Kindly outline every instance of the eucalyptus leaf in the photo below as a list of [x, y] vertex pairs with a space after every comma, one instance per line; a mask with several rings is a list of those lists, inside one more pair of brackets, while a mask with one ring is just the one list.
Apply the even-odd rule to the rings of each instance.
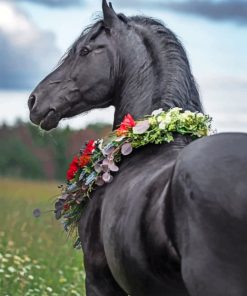
[[78, 187], [76, 183], [74, 183], [72, 184], [67, 187], [67, 192], [69, 193], [76, 192], [78, 189]]
[[102, 169], [101, 165], [97, 163], [97, 164], [94, 165], [94, 170], [98, 173], [99, 173], [103, 170]]
[[109, 169], [108, 165], [101, 165], [102, 171], [104, 172], [108, 172], [109, 170]]
[[119, 171], [119, 167], [112, 161], [113, 162], [109, 162], [109, 167], [110, 171], [116, 172]]
[[103, 186], [105, 182], [104, 181], [101, 176], [98, 176], [95, 182], [95, 184], [99, 186]]
[[110, 155], [109, 154], [107, 158], [109, 161], [110, 162], [114, 160], [114, 156], [115, 155], [111, 154]]
[[62, 212], [60, 211], [55, 211], [55, 217], [58, 221], [62, 216]]
[[122, 145], [121, 150], [122, 155], [129, 155], [132, 151], [133, 149], [131, 144], [130, 143], [126, 143]]
[[83, 170], [80, 175], [79, 177], [79, 181], [83, 180], [84, 175], [85, 177], [86, 172]]
[[103, 153], [104, 155], [108, 155], [112, 153], [113, 152], [115, 148], [111, 145], [114, 145], [111, 143], [109, 144], [105, 147], [104, 146]]
[[109, 172], [105, 172], [102, 176], [103, 181], [107, 183], [110, 183], [112, 179], [112, 177], [110, 173]]
[[149, 129], [150, 125], [148, 120], [143, 120], [145, 121], [141, 121], [136, 124], [133, 128], [133, 133], [136, 134], [142, 134], [144, 133]]
[[104, 165], [108, 166], [109, 164], [109, 160], [107, 158], [103, 160], [102, 165]]
[[69, 195], [70, 194], [65, 194], [67, 193], [63, 194], [59, 197], [59, 200], [64, 200], [64, 201], [68, 199]]

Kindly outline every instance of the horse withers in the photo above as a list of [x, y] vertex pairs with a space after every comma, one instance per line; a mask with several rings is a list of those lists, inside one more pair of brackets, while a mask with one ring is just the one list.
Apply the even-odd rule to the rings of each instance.
[[[247, 135], [242, 133], [224, 133], [194, 141], [188, 136], [176, 135], [174, 141], [168, 144], [156, 145], [151, 144], [137, 150], [123, 160], [120, 165], [120, 173], [116, 175], [113, 182], [96, 190], [85, 208], [80, 221], [79, 230], [84, 256], [87, 296], [114, 296], [118, 295], [149, 296], [247, 296], [247, 238], [246, 234], [247, 222], [246, 214], [247, 203]], [[127, 17], [122, 14], [118, 14], [103, 0], [103, 19], [96, 22], [85, 30], [72, 46], [57, 68], [42, 81], [31, 94], [28, 102], [31, 121], [45, 130], [49, 130], [56, 127], [61, 119], [70, 117], [93, 109], [115, 106], [113, 129], [117, 127], [128, 112], [137, 120], [157, 109], [162, 108], [166, 110], [173, 107], [180, 107], [186, 110], [203, 112], [199, 96], [186, 54], [181, 44], [174, 34], [160, 22], [151, 18], [141, 16]]]

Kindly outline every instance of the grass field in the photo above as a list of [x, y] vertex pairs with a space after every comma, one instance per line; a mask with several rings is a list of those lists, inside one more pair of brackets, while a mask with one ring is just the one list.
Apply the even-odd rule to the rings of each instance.
[[[54, 219], [52, 212], [43, 213], [53, 209], [54, 196], [60, 192], [56, 183], [38, 182], [18, 180], [0, 179], [0, 278], [0, 296], [39, 296], [54, 295], [65, 296], [85, 295], [84, 280], [85, 276], [83, 271], [82, 256], [81, 251], [77, 251], [72, 248], [72, 241], [68, 240], [59, 222]], [[40, 208], [43, 212], [40, 218], [34, 218], [32, 213], [34, 208]]]

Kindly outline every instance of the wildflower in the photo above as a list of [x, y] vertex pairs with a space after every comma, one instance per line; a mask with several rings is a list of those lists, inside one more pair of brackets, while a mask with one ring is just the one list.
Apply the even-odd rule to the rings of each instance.
[[10, 273], [14, 273], [16, 270], [14, 267], [10, 266], [9, 265], [8, 270]]
[[52, 292], [54, 290], [52, 288], [48, 286], [46, 289], [48, 292]]

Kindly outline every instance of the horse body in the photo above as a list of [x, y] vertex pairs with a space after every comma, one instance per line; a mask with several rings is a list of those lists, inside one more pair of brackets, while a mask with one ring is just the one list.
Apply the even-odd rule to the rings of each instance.
[[[176, 158], [179, 152], [190, 140], [179, 136], [175, 141], [164, 147], [155, 145], [147, 147], [135, 152], [120, 165], [121, 174], [117, 174], [113, 183], [94, 192], [93, 199], [89, 202], [81, 220], [79, 229], [84, 252], [87, 271], [92, 265], [92, 273], [89, 277], [88, 291], [105, 281], [105, 277], [99, 267], [97, 257], [102, 256], [104, 262], [102, 268], [109, 268], [118, 284], [130, 295], [172, 295], [183, 296], [187, 295], [181, 276], [179, 258], [168, 236], [167, 231], [168, 224], [166, 212], [170, 210], [166, 208], [166, 200], [168, 195], [169, 185]], [[103, 289], [97, 294], [91, 295], [106, 295]], [[103, 274], [100, 279], [94, 275], [99, 272]], [[93, 229], [98, 224], [96, 234]], [[88, 236], [90, 230], [93, 234]], [[115, 290], [112, 295], [117, 295]], [[99, 241], [102, 246], [99, 248]]]
[[[174, 142], [162, 145], [149, 145], [135, 151], [121, 162], [119, 172], [112, 183], [97, 189], [82, 214], [79, 231], [83, 247], [86, 275], [87, 296], [151, 296], [247, 296], [247, 288], [245, 280], [247, 262], [245, 230], [247, 225], [245, 214], [246, 204], [247, 136], [243, 134], [225, 134], [208, 137], [191, 143], [190, 137], [176, 135]], [[97, 22], [79, 37], [59, 66], [38, 85], [32, 93], [28, 102], [31, 120], [46, 130], [56, 127], [60, 120], [96, 108], [113, 105], [115, 109], [113, 129], [117, 127], [128, 112], [138, 119], [158, 108], [168, 109], [174, 107], [179, 107], [193, 111], [203, 112], [199, 96], [184, 49], [174, 34], [158, 21], [144, 17], [134, 17], [128, 18], [121, 14], [117, 15], [112, 8], [103, 0], [103, 9], [104, 19]]]
[[[247, 265], [247, 239], [245, 235], [247, 224], [245, 210], [247, 206], [246, 193], [247, 149], [247, 138], [245, 134], [222, 134], [191, 142], [188, 138], [179, 137], [172, 143], [160, 146], [145, 147], [129, 156], [121, 165], [121, 174], [115, 176], [115, 181], [108, 186], [95, 191], [93, 198], [88, 204], [80, 223], [79, 229], [84, 252], [88, 278], [87, 283], [88, 295], [117, 295], [192, 296], [245, 296], [247, 289], [246, 279]], [[114, 288], [111, 292], [107, 291], [109, 287]], [[228, 186], [231, 182], [235, 186]]]

